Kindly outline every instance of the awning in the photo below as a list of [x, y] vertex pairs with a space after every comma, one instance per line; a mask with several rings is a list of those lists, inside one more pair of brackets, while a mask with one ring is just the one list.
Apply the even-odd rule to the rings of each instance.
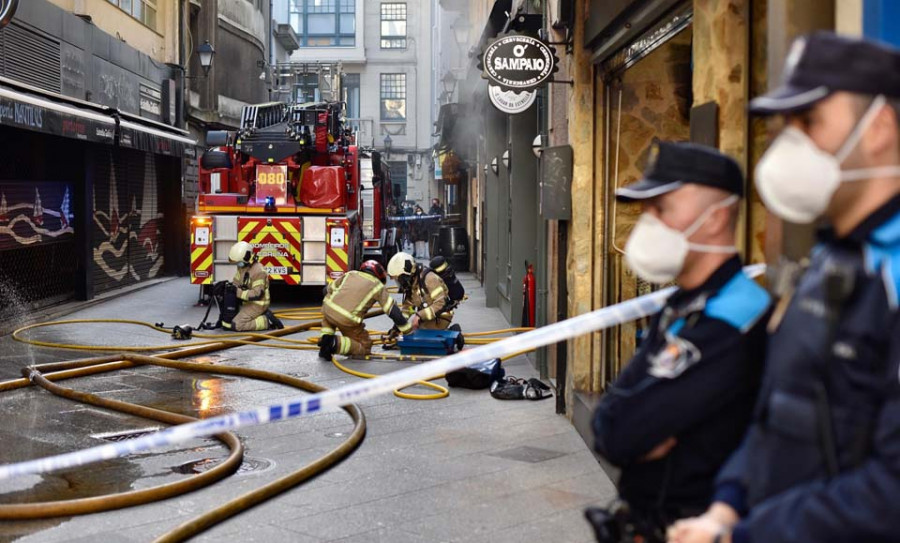
[[3, 125], [86, 141], [108, 144], [115, 144], [117, 140], [121, 146], [164, 155], [182, 156], [186, 148], [196, 146], [197, 142], [182, 130], [105, 107], [58, 95], [52, 95], [26, 85], [17, 83], [7, 86], [6, 81], [0, 81], [0, 125]]
[[122, 119], [120, 123], [120, 145], [148, 152], [173, 156], [183, 156], [185, 148], [196, 146], [197, 142], [193, 139], [177, 133], [168, 131], [149, 125]]
[[22, 92], [0, 85], [0, 124], [60, 136], [95, 142], [112, 144], [115, 139], [116, 119], [110, 115], [84, 107], [53, 101], [37, 95]]

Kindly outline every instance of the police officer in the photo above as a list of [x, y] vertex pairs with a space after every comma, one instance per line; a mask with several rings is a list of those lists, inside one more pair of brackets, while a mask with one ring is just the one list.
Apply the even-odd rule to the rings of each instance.
[[237, 269], [231, 283], [237, 290], [237, 297], [242, 301], [240, 310], [231, 322], [222, 322], [223, 328], [239, 331], [262, 331], [270, 328], [281, 329], [284, 325], [269, 311], [270, 299], [268, 274], [258, 260], [258, 256], [254, 254], [251, 244], [243, 240], [234, 244], [229, 252], [229, 262], [237, 264]]
[[900, 532], [900, 315], [897, 310], [900, 282], [900, 51], [870, 42], [818, 32], [796, 40], [787, 60], [783, 87], [750, 102], [753, 113], [782, 115], [786, 124], [757, 166], [756, 182], [766, 207], [783, 219], [804, 224], [825, 219], [807, 269], [788, 296], [784, 297], [773, 315], [764, 379], [753, 423], [743, 443], [723, 469], [717, 482], [716, 501], [700, 518], [682, 521], [670, 529], [670, 541], [681, 542], [897, 542]]
[[[371, 353], [372, 341], [365, 327], [363, 320], [371, 307], [378, 302], [382, 309], [393, 321], [396, 327], [403, 333], [409, 332], [412, 328], [385, 287], [387, 277], [384, 267], [376, 261], [370, 260], [363, 263], [359, 271], [349, 271], [327, 286], [323, 307], [322, 335], [319, 342], [320, 349], [319, 356], [329, 361], [333, 354], [356, 356], [364, 356]], [[339, 338], [335, 335], [335, 329], [340, 330], [342, 334]]]
[[636, 355], [606, 392], [595, 411], [593, 424], [597, 451], [621, 470], [619, 494], [629, 507], [631, 520], [647, 541], [664, 541], [667, 523], [704, 510], [712, 498], [713, 480], [720, 466], [737, 447], [750, 418], [759, 383], [765, 336], [764, 319], [770, 307], [770, 296], [742, 272], [742, 264], [735, 247], [735, 227], [745, 179], [736, 161], [714, 149], [687, 143], [660, 142], [651, 149], [649, 163], [642, 180], [616, 191], [619, 201], [642, 203], [643, 211], [625, 247], [625, 261], [637, 275], [648, 282], [660, 284], [673, 281], [679, 286], [660, 312], [654, 315]]
[[438, 274], [416, 263], [412, 256], [403, 252], [398, 252], [389, 260], [387, 272], [398, 283], [400, 291], [403, 295], [402, 309], [405, 315], [410, 315], [410, 324], [415, 328], [444, 330], [450, 327], [453, 316], [453, 311], [445, 311], [448, 301], [448, 290], [445, 283]]

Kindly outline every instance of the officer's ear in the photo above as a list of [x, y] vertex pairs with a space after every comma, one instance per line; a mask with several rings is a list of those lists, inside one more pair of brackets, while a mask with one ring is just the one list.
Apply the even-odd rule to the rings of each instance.
[[893, 165], [900, 162], [900, 122], [898, 122], [898, 113], [900, 113], [900, 101], [894, 100], [889, 100], [875, 116], [871, 125], [863, 136], [860, 142], [860, 147], [871, 165]]

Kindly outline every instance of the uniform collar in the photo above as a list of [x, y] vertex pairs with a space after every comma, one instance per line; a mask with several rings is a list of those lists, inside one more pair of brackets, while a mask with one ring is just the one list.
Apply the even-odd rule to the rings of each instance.
[[697, 287], [690, 289], [679, 289], [667, 300], [667, 305], [673, 307], [682, 307], [689, 304], [703, 294], [709, 295], [718, 291], [734, 277], [738, 273], [742, 272], [742, 262], [739, 256], [734, 255], [723, 263], [713, 274], [709, 276], [705, 282]]
[[900, 195], [897, 195], [877, 209], [846, 235], [842, 238], [837, 237], [832, 227], [828, 226], [819, 230], [818, 235], [820, 241], [827, 242], [848, 242], [855, 245], [862, 245], [867, 243], [873, 232], [900, 213]]

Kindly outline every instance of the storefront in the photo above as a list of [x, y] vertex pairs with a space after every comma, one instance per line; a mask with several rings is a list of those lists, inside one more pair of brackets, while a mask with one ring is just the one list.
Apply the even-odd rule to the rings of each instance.
[[0, 161], [0, 296], [6, 303], [1, 318], [73, 298], [91, 299], [95, 294], [155, 277], [175, 269], [171, 266], [178, 262], [177, 251], [183, 252], [184, 229], [180, 211], [184, 149], [196, 143], [179, 130], [107, 108], [45, 92], [7, 80], [0, 81], [0, 136], [5, 160]]
[[[578, 5], [590, 16], [577, 20], [573, 99], [569, 105], [570, 135], [575, 154], [572, 200], [573, 213], [569, 249], [569, 316], [577, 315], [639, 296], [661, 287], [641, 281], [625, 266], [623, 248], [641, 209], [616, 204], [614, 190], [640, 179], [654, 139], [688, 141], [716, 147], [737, 159], [747, 172], [765, 144], [765, 126], [751, 122], [745, 110], [750, 95], [766, 89], [766, 2], [750, 0], [725, 3], [708, 0], [625, 0], [617, 2], [589, 2]], [[645, 322], [636, 322], [572, 341], [569, 348], [568, 410], [580, 428], [589, 417], [592, 394], [600, 393], [633, 355]], [[739, 227], [739, 247], [746, 262], [762, 262], [766, 230], [766, 215], [748, 179], [748, 193]]]

